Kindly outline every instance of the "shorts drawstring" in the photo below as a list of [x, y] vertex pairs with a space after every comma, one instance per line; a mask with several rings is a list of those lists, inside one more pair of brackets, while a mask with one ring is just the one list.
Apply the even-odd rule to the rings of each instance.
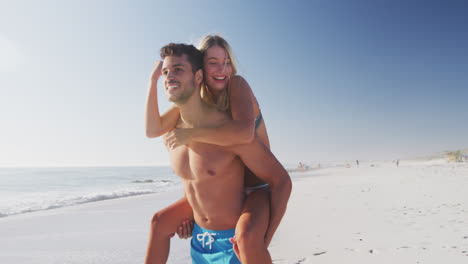
[[201, 234], [198, 234], [197, 236], [197, 240], [201, 242], [202, 242], [203, 249], [205, 248], [205, 237], [207, 237], [209, 238], [207, 242], [206, 241], [206, 245], [209, 245], [210, 247], [210, 253], [212, 248], [212, 243], [216, 240], [212, 237], [216, 235], [216, 233], [203, 232], [205, 233]]

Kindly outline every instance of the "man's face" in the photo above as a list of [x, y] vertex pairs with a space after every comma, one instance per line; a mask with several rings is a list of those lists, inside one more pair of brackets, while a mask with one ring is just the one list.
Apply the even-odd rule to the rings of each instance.
[[164, 59], [162, 69], [163, 80], [165, 91], [169, 101], [173, 102], [177, 104], [182, 104], [188, 100], [192, 95], [196, 88], [195, 75], [192, 71], [191, 65], [187, 59], [187, 55], [183, 54], [185, 55], [179, 56], [168, 56]]

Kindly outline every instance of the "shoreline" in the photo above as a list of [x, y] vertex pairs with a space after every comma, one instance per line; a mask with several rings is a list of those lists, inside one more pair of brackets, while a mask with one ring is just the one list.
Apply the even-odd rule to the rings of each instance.
[[[149, 234], [150, 222], [153, 214], [176, 200], [183, 195], [182, 189], [167, 192], [121, 198], [89, 203], [67, 207], [0, 218], [0, 249], [0, 262], [6, 263], [140, 263], [144, 261]], [[173, 239], [171, 255], [176, 254], [173, 259], [189, 258], [189, 247], [188, 240]], [[184, 257], [182, 252], [188, 252]]]

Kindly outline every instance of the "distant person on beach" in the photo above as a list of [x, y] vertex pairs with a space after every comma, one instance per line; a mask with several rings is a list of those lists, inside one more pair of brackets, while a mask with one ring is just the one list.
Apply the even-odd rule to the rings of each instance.
[[359, 160], [356, 160], [357, 167], [359, 167]]
[[396, 166], [399, 167], [399, 159], [397, 159], [396, 162]]
[[[174, 204], [156, 213], [153, 218], [146, 263], [166, 263], [169, 251], [170, 238], [173, 233], [185, 233], [192, 228], [185, 220], [195, 219], [194, 234], [192, 241], [192, 257], [213, 257], [219, 249], [217, 244], [229, 247], [243, 262], [262, 263], [272, 263], [267, 247], [284, 214], [291, 189], [291, 182], [288, 174], [268, 149], [268, 135], [256, 101], [247, 83], [241, 77], [231, 75], [235, 72], [231, 63], [232, 53], [226, 41], [218, 36], [208, 36], [202, 43], [201, 48], [205, 72], [199, 66], [189, 63], [193, 46], [175, 44], [164, 47], [161, 51], [165, 63], [157, 62], [152, 75], [147, 105], [147, 134], [151, 137], [159, 136], [175, 128], [165, 139], [170, 154], [173, 170], [181, 177], [184, 184], [185, 197]], [[156, 94], [156, 83], [162, 73], [166, 94], [176, 105], [163, 115], [159, 116]], [[227, 245], [219, 235], [235, 236]], [[203, 247], [209, 245], [212, 254], [203, 254]], [[177, 98], [187, 90], [193, 91], [188, 97]], [[255, 125], [259, 129], [254, 134], [254, 112], [258, 114]], [[242, 163], [237, 156], [256, 174], [244, 169]], [[243, 194], [244, 174], [245, 174], [245, 185], [250, 186]], [[192, 79], [192, 83], [181, 84], [184, 79]], [[230, 229], [228, 233], [207, 230], [223, 230]], [[271, 194], [266, 188], [264, 182], [269, 183]], [[271, 210], [269, 203], [269, 195], [271, 195]]]

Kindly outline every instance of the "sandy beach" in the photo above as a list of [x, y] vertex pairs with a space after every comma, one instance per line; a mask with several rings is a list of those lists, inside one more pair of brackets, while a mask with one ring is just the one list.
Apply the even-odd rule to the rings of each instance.
[[[275, 263], [468, 263], [468, 196], [466, 192], [468, 185], [468, 163], [448, 163], [444, 160], [429, 161], [400, 161], [400, 167], [391, 162], [361, 162], [360, 167], [353, 165], [349, 169], [343, 166], [291, 173], [294, 185], [287, 212], [269, 248]], [[0, 263], [143, 263], [148, 236], [149, 222], [153, 213], [167, 205], [182, 195], [182, 190], [110, 200], [57, 209], [0, 218]], [[169, 263], [190, 263], [189, 252], [189, 241], [174, 238]]]

